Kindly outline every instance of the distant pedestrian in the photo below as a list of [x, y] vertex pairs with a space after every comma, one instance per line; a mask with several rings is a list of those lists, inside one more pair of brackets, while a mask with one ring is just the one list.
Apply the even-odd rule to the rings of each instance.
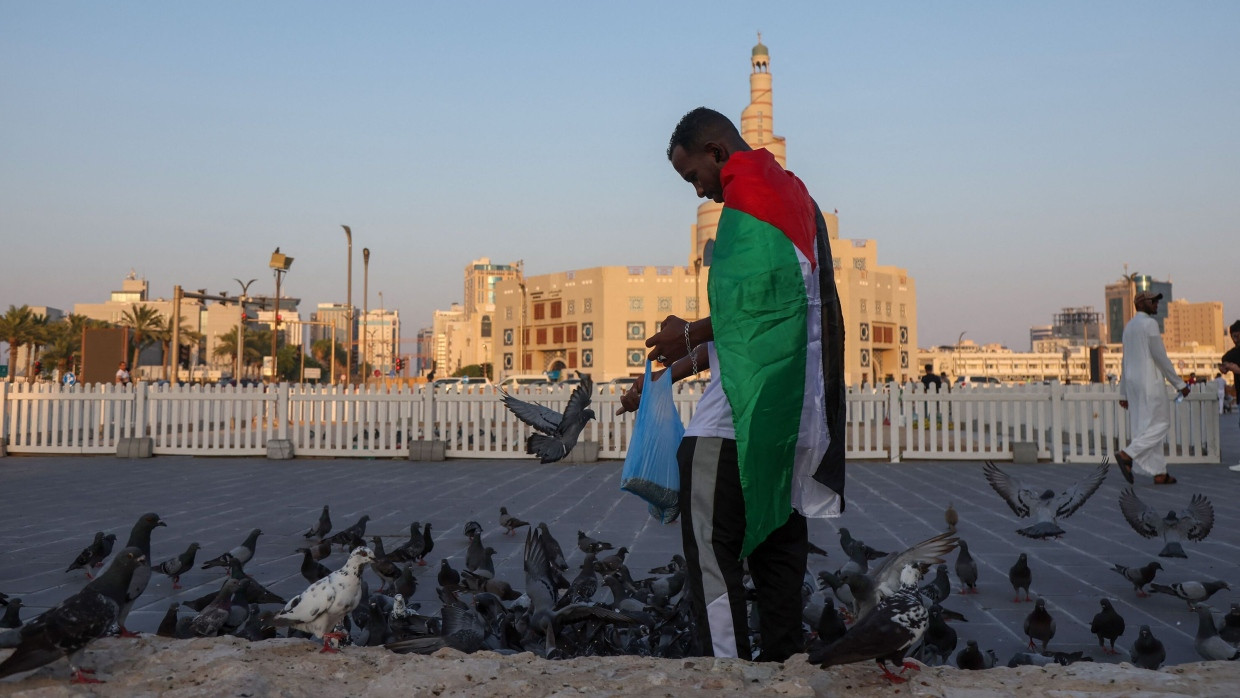
[[1224, 409], [1226, 396], [1226, 380], [1220, 371], [1211, 382], [1216, 388], [1218, 400], [1218, 414], [1221, 415], [1224, 413]]
[[1162, 293], [1139, 292], [1133, 302], [1137, 311], [1133, 319], [1125, 326], [1122, 337], [1123, 347], [1122, 370], [1120, 381], [1121, 407], [1128, 410], [1130, 441], [1116, 456], [1117, 463], [1126, 481], [1132, 484], [1134, 468], [1143, 474], [1153, 476], [1154, 484], [1175, 484], [1176, 479], [1166, 472], [1166, 460], [1163, 451], [1163, 442], [1170, 428], [1170, 405], [1165, 392], [1164, 379], [1187, 397], [1191, 389], [1180, 377], [1167, 356], [1155, 316]]
[[126, 361], [121, 361], [117, 372], [116, 373], [115, 381], [117, 385], [126, 386], [131, 385], [131, 375]]
[[932, 384], [937, 392], [942, 389], [942, 380], [939, 375], [933, 373], [933, 364], [926, 364], [924, 368], [925, 372], [921, 379], [925, 392], [930, 393]]

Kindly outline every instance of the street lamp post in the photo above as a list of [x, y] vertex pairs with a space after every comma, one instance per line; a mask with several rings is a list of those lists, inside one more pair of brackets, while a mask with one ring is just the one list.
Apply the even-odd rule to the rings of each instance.
[[277, 246], [271, 257], [269, 265], [273, 270], [276, 278], [276, 292], [274, 310], [272, 337], [272, 370], [270, 383], [276, 384], [278, 375], [278, 357], [277, 353], [278, 347], [278, 338], [280, 315], [280, 289], [282, 278], [291, 266], [293, 258], [281, 254]]
[[350, 226], [342, 225], [346, 235], [348, 244], [347, 269], [347, 296], [346, 319], [347, 324], [346, 343], [346, 358], [344, 374], [347, 382], [351, 374], [351, 354], [353, 343], [353, 327], [352, 284], [352, 240]]
[[363, 384], [369, 385], [370, 381], [368, 354], [367, 356], [368, 334], [367, 330], [371, 327], [368, 306], [368, 266], [370, 255], [369, 247], [364, 247], [362, 252], [363, 256], [363, 322], [365, 326], [360, 338], [359, 359], [359, 366], [363, 373]]
[[242, 286], [242, 293], [239, 299], [240, 311], [238, 315], [237, 336], [237, 351], [235, 359], [235, 374], [234, 378], [238, 385], [242, 377], [244, 349], [245, 304], [248, 299], [248, 287], [257, 280], [253, 278], [247, 282], [243, 282], [239, 279], [234, 278]]
[[960, 370], [959, 366], [960, 362], [960, 348], [963, 338], [967, 331], [961, 331], [955, 345], [955, 362], [954, 371], [957, 377], [960, 375]]

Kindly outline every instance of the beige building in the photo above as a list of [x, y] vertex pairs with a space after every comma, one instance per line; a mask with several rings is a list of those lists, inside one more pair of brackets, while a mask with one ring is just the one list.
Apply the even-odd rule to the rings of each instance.
[[[522, 263], [495, 264], [486, 256], [470, 262], [464, 269], [464, 304], [453, 303], [450, 310], [435, 310], [431, 327], [420, 331], [419, 352], [426, 350], [435, 364], [436, 378], [446, 377], [466, 366], [496, 364], [495, 318], [497, 286], [504, 281], [520, 280], [522, 276]], [[428, 374], [432, 367], [423, 360], [422, 375]], [[494, 377], [502, 371], [499, 367], [494, 366]], [[429, 332], [429, 340], [421, 336]]]
[[1211, 351], [1222, 354], [1231, 343], [1223, 317], [1223, 304], [1219, 301], [1194, 303], [1181, 299], [1166, 303], [1167, 316], [1164, 322], [1163, 340], [1168, 351]]
[[[963, 375], [973, 380], [990, 378], [1003, 383], [1021, 383], [1057, 380], [1076, 384], [1090, 382], [1090, 346], [1061, 346], [1049, 351], [1015, 352], [1000, 345], [991, 344], [980, 346], [966, 339], [959, 347], [943, 346], [919, 350], [923, 362], [933, 365], [935, 373], [946, 373], [951, 381]], [[1186, 379], [1193, 371], [1199, 376], [1212, 377], [1216, 370], [1219, 355], [1213, 352], [1168, 351], [1168, 356], [1179, 374]], [[1108, 345], [1103, 356], [1104, 371], [1109, 380], [1117, 380], [1122, 370], [1122, 346]]]
[[363, 345], [365, 349], [364, 361], [372, 370], [371, 377], [374, 370], [380, 371], [381, 375], [386, 375], [394, 369], [394, 359], [398, 356], [400, 339], [400, 320], [398, 311], [390, 309], [375, 309], [363, 314], [359, 320], [359, 332], [364, 333], [365, 341]]

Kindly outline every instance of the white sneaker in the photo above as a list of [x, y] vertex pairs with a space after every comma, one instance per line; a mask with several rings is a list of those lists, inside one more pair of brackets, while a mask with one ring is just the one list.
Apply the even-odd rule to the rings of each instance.
[[1240, 472], [1240, 464], [1236, 464], [1238, 465], [1229, 466], [1229, 470], [1237, 472]]

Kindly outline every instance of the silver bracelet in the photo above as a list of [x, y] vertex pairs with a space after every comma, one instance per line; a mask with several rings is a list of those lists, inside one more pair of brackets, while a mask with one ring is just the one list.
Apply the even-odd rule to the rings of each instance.
[[697, 375], [700, 371], [696, 360], [696, 356], [695, 352], [691, 351], [690, 356], [692, 365], [693, 375]]
[[695, 353], [689, 336], [690, 330], [690, 323], [686, 321], [685, 328], [685, 337], [688, 354], [691, 360], [692, 370], [693, 375], [697, 375], [699, 371]]

